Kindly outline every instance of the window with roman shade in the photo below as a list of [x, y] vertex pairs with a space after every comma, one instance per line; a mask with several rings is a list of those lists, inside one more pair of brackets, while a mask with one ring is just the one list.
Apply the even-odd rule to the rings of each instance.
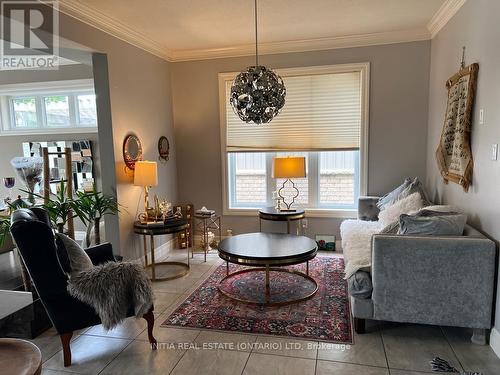
[[[226, 151], [231, 152], [245, 151], [320, 150], [328, 151], [341, 150], [356, 150], [360, 148], [361, 119], [362, 104], [361, 77], [361, 71], [351, 71], [347, 72], [282, 76], [287, 90], [286, 103], [280, 114], [268, 124], [260, 125], [243, 123], [234, 112], [228, 99], [226, 102]], [[226, 95], [229, 96], [232, 80], [226, 80]]]
[[260, 125], [242, 122], [232, 109], [229, 99], [232, 82], [237, 73], [219, 73], [219, 83], [221, 126], [224, 177], [224, 214], [242, 214], [245, 209], [252, 209], [272, 205], [272, 192], [280, 183], [280, 179], [272, 179], [270, 168], [273, 156], [306, 156], [307, 178], [296, 179], [295, 183], [300, 186], [300, 194], [297, 201], [308, 210], [326, 212], [330, 215], [340, 211], [355, 210], [358, 196], [366, 193], [367, 167], [369, 63], [285, 69], [274, 69], [284, 80], [287, 91], [286, 102], [280, 114], [269, 123]]

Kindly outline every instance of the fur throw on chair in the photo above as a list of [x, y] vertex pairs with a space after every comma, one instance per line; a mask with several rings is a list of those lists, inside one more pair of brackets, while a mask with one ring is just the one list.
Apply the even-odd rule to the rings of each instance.
[[96, 266], [89, 270], [84, 271], [70, 278], [67, 289], [71, 296], [93, 307], [101, 319], [103, 327], [108, 330], [113, 328], [125, 319], [130, 308], [134, 307], [135, 316], [139, 318], [149, 311], [153, 303], [153, 294], [150, 280], [140, 264], [129, 262], [109, 262], [104, 264]]

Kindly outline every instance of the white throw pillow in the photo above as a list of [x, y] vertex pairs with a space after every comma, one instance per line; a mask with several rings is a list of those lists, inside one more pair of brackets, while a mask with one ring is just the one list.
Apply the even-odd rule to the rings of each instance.
[[379, 213], [379, 222], [385, 226], [399, 220], [400, 215], [405, 214], [411, 214], [416, 212], [421, 209], [424, 205], [421, 194], [417, 192], [412, 194], [407, 197], [396, 202]]

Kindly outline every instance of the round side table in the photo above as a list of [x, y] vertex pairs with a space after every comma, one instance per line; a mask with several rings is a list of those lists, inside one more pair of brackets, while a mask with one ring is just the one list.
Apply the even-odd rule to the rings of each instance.
[[42, 357], [40, 349], [36, 345], [26, 340], [6, 338], [0, 338], [0, 360], [1, 368], [0, 372], [7, 374], [30, 375], [40, 375], [42, 368]]
[[279, 211], [272, 207], [266, 207], [259, 210], [259, 231], [262, 231], [262, 220], [277, 221], [287, 221], [287, 233], [290, 234], [291, 232], [291, 221], [301, 220], [305, 218], [305, 211], [302, 209], [298, 209], [294, 211]]
[[[179, 219], [164, 223], [165, 222], [143, 223], [136, 221], [134, 224], [134, 231], [135, 233], [143, 236], [145, 269], [151, 269], [151, 281], [164, 281], [178, 278], [188, 274], [190, 269], [189, 250], [189, 246], [186, 247], [187, 257], [187, 263], [170, 261], [156, 262], [155, 259], [154, 249], [155, 247], [154, 236], [172, 234], [182, 232], [184, 232], [187, 239], [189, 226], [187, 220], [183, 219]], [[158, 267], [171, 266], [180, 267], [180, 272], [166, 277], [157, 277], [156, 274]], [[150, 237], [150, 261], [148, 264], [147, 236]]]

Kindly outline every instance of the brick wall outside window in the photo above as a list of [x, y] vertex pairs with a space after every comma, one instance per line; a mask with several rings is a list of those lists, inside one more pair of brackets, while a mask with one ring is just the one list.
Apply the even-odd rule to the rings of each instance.
[[354, 201], [354, 173], [344, 172], [346, 173], [322, 173], [320, 176], [320, 203], [327, 204], [352, 204]]
[[[322, 204], [353, 204], [355, 190], [354, 181], [354, 173], [346, 171], [344, 172], [321, 173], [320, 178], [320, 188], [319, 199]], [[266, 202], [266, 175], [263, 173], [253, 173], [239, 172], [236, 176], [236, 203]], [[294, 181], [301, 194], [295, 202], [305, 205], [308, 201], [308, 190], [307, 179], [298, 179]], [[277, 188], [281, 187], [282, 180], [277, 180]]]
[[248, 173], [240, 172], [236, 174], [236, 203], [242, 203], [265, 202], [267, 201], [266, 193], [266, 177], [264, 173]]
[[[306, 206], [308, 203], [308, 178], [298, 178], [293, 180], [295, 186], [299, 191], [299, 196], [295, 199], [295, 203], [301, 205]], [[295, 195], [296, 191], [290, 187], [293, 186], [289, 183], [287, 183], [282, 193], [287, 203], [290, 203], [292, 199], [288, 197]], [[279, 190], [283, 185], [284, 179], [276, 179], [276, 190]]]

